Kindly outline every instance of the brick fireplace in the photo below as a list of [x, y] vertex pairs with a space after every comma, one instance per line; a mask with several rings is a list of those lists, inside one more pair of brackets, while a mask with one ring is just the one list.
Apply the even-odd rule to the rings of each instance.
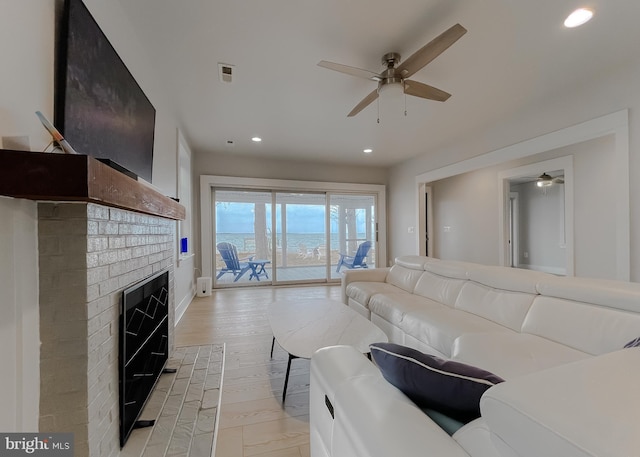
[[41, 370], [40, 431], [71, 432], [75, 434], [76, 456], [114, 456], [119, 454], [118, 369], [118, 324], [122, 290], [139, 281], [165, 269], [169, 271], [169, 348], [173, 347], [174, 312], [173, 281], [175, 225], [174, 220], [91, 203], [42, 203], [38, 204], [39, 279], [40, 301]]
[[0, 195], [38, 201], [38, 284], [32, 285], [39, 290], [40, 338], [40, 385], [39, 432], [74, 432], [75, 454], [79, 456], [100, 457], [120, 455], [119, 434], [118, 329], [122, 290], [164, 269], [169, 272], [169, 349], [173, 349], [173, 330], [175, 323], [174, 282], [174, 257], [176, 246], [176, 221], [184, 219], [186, 211], [183, 206], [155, 189], [119, 172], [90, 156], [77, 154], [58, 154], [0, 150]]

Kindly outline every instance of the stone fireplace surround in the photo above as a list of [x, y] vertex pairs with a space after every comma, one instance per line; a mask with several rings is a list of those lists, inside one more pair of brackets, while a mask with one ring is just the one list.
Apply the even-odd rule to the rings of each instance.
[[41, 347], [40, 356], [41, 386], [39, 427], [41, 432], [74, 432], [75, 454], [79, 456], [119, 456], [118, 367], [118, 323], [122, 290], [162, 270], [169, 270], [169, 349], [173, 348], [174, 304], [173, 272], [175, 243], [175, 220], [93, 203], [79, 202], [75, 203], [39, 202], [38, 207], [39, 289]]

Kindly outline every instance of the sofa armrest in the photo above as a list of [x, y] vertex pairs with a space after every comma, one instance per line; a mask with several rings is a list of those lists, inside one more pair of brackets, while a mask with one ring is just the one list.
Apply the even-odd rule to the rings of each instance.
[[380, 282], [384, 283], [391, 267], [386, 267], [384, 268], [361, 269], [353, 270], [347, 270], [342, 272], [341, 289], [343, 303], [348, 304], [346, 290], [347, 285], [352, 282]]
[[637, 383], [640, 378], [640, 348], [631, 348], [571, 363], [512, 379], [489, 389], [481, 399], [482, 416], [488, 425], [495, 445], [506, 455], [516, 455], [522, 457], [554, 456], [573, 457], [599, 456], [626, 457], [637, 455], [640, 448], [640, 429], [636, 418], [640, 409], [640, 390]]
[[335, 396], [335, 421], [331, 456], [336, 457], [388, 457], [392, 456], [415, 457], [431, 456], [454, 457], [469, 457], [464, 448], [435, 423], [401, 392], [380, 376], [357, 377], [340, 386]]

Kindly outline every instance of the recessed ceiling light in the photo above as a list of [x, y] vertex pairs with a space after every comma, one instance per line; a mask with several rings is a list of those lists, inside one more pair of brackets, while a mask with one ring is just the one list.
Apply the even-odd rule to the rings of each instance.
[[564, 26], [568, 28], [572, 28], [580, 26], [584, 24], [590, 20], [593, 15], [593, 11], [589, 9], [585, 8], [579, 8], [574, 11], [566, 18], [564, 22]]
[[365, 149], [362, 151], [367, 154], [369, 154], [373, 152], [373, 150], [369, 148]]
[[252, 140], [254, 142], [261, 142], [262, 140], [262, 138], [258, 137], [253, 137]]

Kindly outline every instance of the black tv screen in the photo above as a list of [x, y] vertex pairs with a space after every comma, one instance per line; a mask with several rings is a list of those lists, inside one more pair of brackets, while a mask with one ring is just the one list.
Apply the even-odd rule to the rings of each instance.
[[57, 60], [54, 124], [77, 152], [98, 158], [110, 160], [151, 182], [152, 172], [155, 117], [155, 109], [81, 0], [66, 0], [61, 28]]

